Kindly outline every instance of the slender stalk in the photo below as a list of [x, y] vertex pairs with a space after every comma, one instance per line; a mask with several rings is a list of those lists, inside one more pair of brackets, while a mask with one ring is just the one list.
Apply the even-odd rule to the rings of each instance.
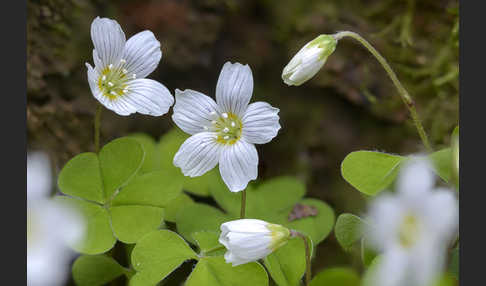
[[94, 124], [94, 136], [95, 152], [97, 153], [99, 152], [100, 140], [100, 132], [101, 118], [103, 107], [102, 105], [98, 103], [98, 104], [95, 115]]
[[244, 219], [245, 218], [246, 202], [246, 189], [245, 189], [240, 193], [242, 193], [241, 202], [241, 208], [240, 215], [240, 219]]
[[350, 37], [356, 40], [360, 43], [375, 57], [385, 70], [390, 78], [397, 89], [404, 103], [408, 109], [411, 115], [412, 119], [425, 148], [430, 152], [432, 149], [428, 139], [427, 135], [419, 118], [415, 107], [415, 103], [401, 83], [398, 79], [395, 73], [390, 66], [384, 57], [366, 40], [358, 34], [350, 31], [343, 31], [335, 34], [334, 37], [337, 41], [345, 37]]
[[305, 286], [306, 286], [310, 285], [311, 277], [311, 257], [310, 242], [309, 238], [305, 235], [297, 231], [293, 230], [291, 230], [291, 235], [300, 237], [303, 241], [305, 245], [306, 266], [305, 282]]

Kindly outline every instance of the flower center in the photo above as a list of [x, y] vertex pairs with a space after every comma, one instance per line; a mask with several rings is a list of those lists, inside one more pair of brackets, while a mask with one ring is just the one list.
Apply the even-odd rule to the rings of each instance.
[[126, 60], [122, 59], [117, 65], [110, 64], [103, 69], [98, 79], [98, 86], [103, 95], [111, 100], [113, 100], [121, 96], [122, 96], [128, 92], [128, 81], [136, 78], [136, 74], [128, 75], [128, 71], [125, 68]]
[[[238, 116], [232, 113], [222, 113], [221, 116], [216, 119], [211, 121], [212, 127], [208, 128], [217, 133], [217, 142], [223, 144], [227, 144], [231, 145], [235, 143], [240, 139], [242, 130], [242, 123]], [[216, 117], [216, 112], [210, 113]]]
[[417, 219], [414, 215], [408, 215], [405, 216], [400, 227], [398, 235], [399, 236], [399, 240], [402, 245], [403, 246], [407, 248], [411, 247], [417, 240], [419, 233], [419, 223]]

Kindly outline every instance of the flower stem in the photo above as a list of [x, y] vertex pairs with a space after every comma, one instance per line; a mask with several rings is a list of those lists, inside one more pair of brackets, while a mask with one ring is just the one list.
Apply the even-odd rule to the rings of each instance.
[[102, 105], [98, 103], [98, 104], [95, 115], [94, 124], [94, 136], [95, 152], [97, 153], [99, 152], [100, 138], [100, 134], [101, 116], [103, 108], [103, 106]]
[[293, 230], [291, 230], [291, 235], [300, 237], [303, 241], [305, 245], [306, 266], [305, 282], [305, 286], [306, 286], [310, 285], [311, 277], [311, 256], [310, 243], [310, 239], [305, 235], [297, 231]]
[[246, 189], [244, 189], [243, 191], [242, 189], [241, 206], [240, 215], [240, 219], [244, 219], [245, 218], [246, 202]]
[[397, 89], [404, 103], [408, 109], [410, 113], [419, 135], [427, 151], [431, 152], [432, 150], [430, 143], [429, 143], [427, 135], [419, 118], [415, 107], [415, 103], [401, 83], [398, 79], [395, 73], [390, 66], [384, 57], [366, 40], [358, 34], [354, 32], [348, 31], [343, 31], [335, 34], [334, 33], [334, 37], [337, 41], [345, 37], [350, 37], [356, 40], [360, 43], [375, 57], [385, 70], [390, 78]]

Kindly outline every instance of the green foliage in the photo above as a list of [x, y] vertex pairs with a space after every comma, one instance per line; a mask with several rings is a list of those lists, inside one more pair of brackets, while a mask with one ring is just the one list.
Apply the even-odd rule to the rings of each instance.
[[305, 272], [306, 267], [305, 250], [305, 246], [303, 240], [297, 237], [295, 237], [287, 241], [289, 242], [269, 255], [264, 259], [264, 263], [273, 280], [280, 286], [297, 286]]
[[[221, 233], [210, 231], [200, 231], [198, 232], [193, 232], [192, 235], [193, 238], [196, 242], [199, 247], [200, 253], [206, 255], [210, 254], [215, 255], [220, 255], [224, 254], [224, 246], [219, 243], [218, 238], [219, 240], [219, 234]], [[218, 249], [218, 251], [214, 250]]]
[[185, 261], [191, 259], [198, 259], [196, 254], [182, 238], [174, 232], [167, 230], [158, 230], [148, 234], [139, 240], [132, 252], [131, 258], [132, 264], [137, 272], [130, 281], [130, 285], [154, 285], [163, 279], [178, 267]]
[[350, 268], [338, 267], [335, 268], [330, 268], [320, 272], [313, 278], [309, 286], [328, 286], [326, 285], [333, 286], [360, 286], [360, 278], [358, 274], [352, 269]]
[[451, 148], [446, 148], [435, 152], [429, 155], [429, 157], [432, 162], [434, 166], [435, 171], [445, 182], [449, 182], [449, 181], [451, 177], [452, 159], [452, 153]]
[[105, 252], [112, 248], [117, 239], [126, 243], [134, 243], [148, 232], [158, 229], [163, 222], [164, 210], [181, 192], [181, 183], [172, 181], [170, 175], [161, 171], [156, 171], [138, 175], [144, 160], [145, 155], [141, 144], [136, 139], [126, 137], [114, 140], [103, 147], [98, 156], [94, 153], [83, 153], [70, 160], [60, 173], [58, 183], [60, 190], [67, 195], [79, 198], [59, 197], [58, 199], [69, 203], [79, 209], [85, 220], [87, 231], [83, 242], [73, 247], [82, 253], [89, 254], [97, 254]]
[[451, 253], [451, 256], [449, 264], [448, 270], [455, 278], [459, 280], [459, 245], [453, 249]]
[[359, 217], [352, 214], [344, 213], [346, 214], [342, 214], [337, 218], [334, 232], [337, 240], [343, 249], [350, 250], [355, 243], [360, 240], [363, 234], [364, 221]]
[[245, 264], [234, 267], [224, 261], [223, 257], [219, 256], [220, 257], [204, 257], [200, 259], [195, 268], [185, 283], [186, 286], [224, 286], [228, 285], [237, 286], [245, 286], [249, 285], [256, 286], [268, 286], [268, 276], [264, 268], [259, 263], [255, 262]]
[[341, 172], [344, 179], [359, 191], [370, 196], [374, 196], [389, 186], [393, 181], [397, 175], [400, 164], [405, 160], [405, 157], [379, 152], [366, 151], [356, 151], [347, 155], [343, 161], [341, 167]]
[[96, 255], [92, 256], [84, 255], [77, 258], [72, 267], [73, 278], [77, 286], [93, 286], [104, 285], [107, 283], [124, 274], [128, 276], [131, 275], [129, 271], [125, 269], [112, 258], [104, 255]]
[[194, 201], [187, 195], [183, 193], [180, 193], [165, 209], [165, 218], [167, 221], [174, 222], [176, 221], [177, 215], [180, 210], [189, 205], [194, 203]]
[[66, 197], [67, 196], [56, 196], [55, 200], [66, 204], [70, 207], [79, 211], [80, 215], [85, 218], [85, 222], [84, 239], [78, 244], [71, 246], [77, 251], [86, 254], [96, 254], [103, 253], [109, 250], [114, 246], [116, 239], [110, 226], [110, 217], [108, 211], [101, 206], [96, 204], [79, 199]]
[[208, 205], [198, 203], [194, 203], [186, 207], [178, 213], [176, 220], [177, 230], [185, 239], [195, 244], [192, 234], [201, 231], [207, 231], [220, 232], [220, 225], [225, 222], [236, 218], [227, 215], [215, 208]]

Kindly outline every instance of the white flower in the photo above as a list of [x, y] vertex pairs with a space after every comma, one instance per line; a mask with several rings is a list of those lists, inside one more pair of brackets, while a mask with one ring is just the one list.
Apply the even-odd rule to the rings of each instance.
[[94, 68], [86, 62], [89, 85], [94, 97], [107, 108], [121, 115], [126, 116], [136, 112], [154, 116], [159, 116], [167, 113], [174, 100], [170, 92], [165, 86], [158, 82], [145, 77], [155, 70], [161, 58], [160, 42], [156, 40], [153, 33], [147, 30], [138, 33], [126, 41], [125, 35], [118, 23], [114, 20], [96, 17], [91, 24], [91, 36], [94, 46], [93, 54]]
[[253, 79], [251, 70], [248, 65], [226, 62], [222, 69], [216, 87], [216, 103], [209, 97], [199, 92], [187, 89], [183, 91], [177, 90], [175, 95], [176, 101], [172, 118], [183, 131], [192, 135], [181, 146], [174, 158], [174, 165], [180, 167], [185, 176], [195, 177], [200, 176], [213, 168], [219, 163], [220, 174], [231, 192], [236, 192], [245, 189], [249, 181], [257, 178], [258, 155], [254, 144], [263, 144], [272, 140], [277, 134], [280, 127], [278, 114], [279, 110], [264, 102], [257, 102], [249, 104], [253, 89]]
[[28, 154], [27, 161], [27, 284], [30, 286], [48, 286], [63, 285], [69, 270], [69, 263], [75, 253], [66, 246], [70, 243], [75, 243], [80, 240], [83, 232], [83, 225], [78, 214], [49, 200], [49, 192], [51, 189], [51, 177], [49, 161], [46, 154], [36, 152]]
[[374, 278], [374, 286], [429, 286], [440, 273], [443, 267], [446, 252], [458, 228], [458, 210], [457, 201], [451, 190], [441, 188], [433, 189], [434, 179], [431, 168], [426, 161], [414, 160], [403, 167], [398, 178], [397, 185], [398, 189], [396, 194], [385, 194], [378, 198], [372, 203], [369, 214], [369, 219], [373, 224], [367, 230], [372, 245], [378, 250], [384, 253]]
[[299, 86], [314, 76], [322, 67], [326, 61], [328, 56], [334, 52], [337, 42], [333, 36], [329, 35], [321, 35], [316, 38], [305, 45], [291, 60], [283, 70], [282, 74], [282, 78], [285, 83], [290, 86], [294, 85]]
[[224, 256], [227, 263], [231, 263], [235, 266], [258, 260], [268, 255], [272, 252], [286, 243], [290, 237], [290, 231], [281, 225], [273, 224], [261, 220], [253, 219], [240, 219], [221, 224], [221, 234], [218, 241], [228, 249]]

